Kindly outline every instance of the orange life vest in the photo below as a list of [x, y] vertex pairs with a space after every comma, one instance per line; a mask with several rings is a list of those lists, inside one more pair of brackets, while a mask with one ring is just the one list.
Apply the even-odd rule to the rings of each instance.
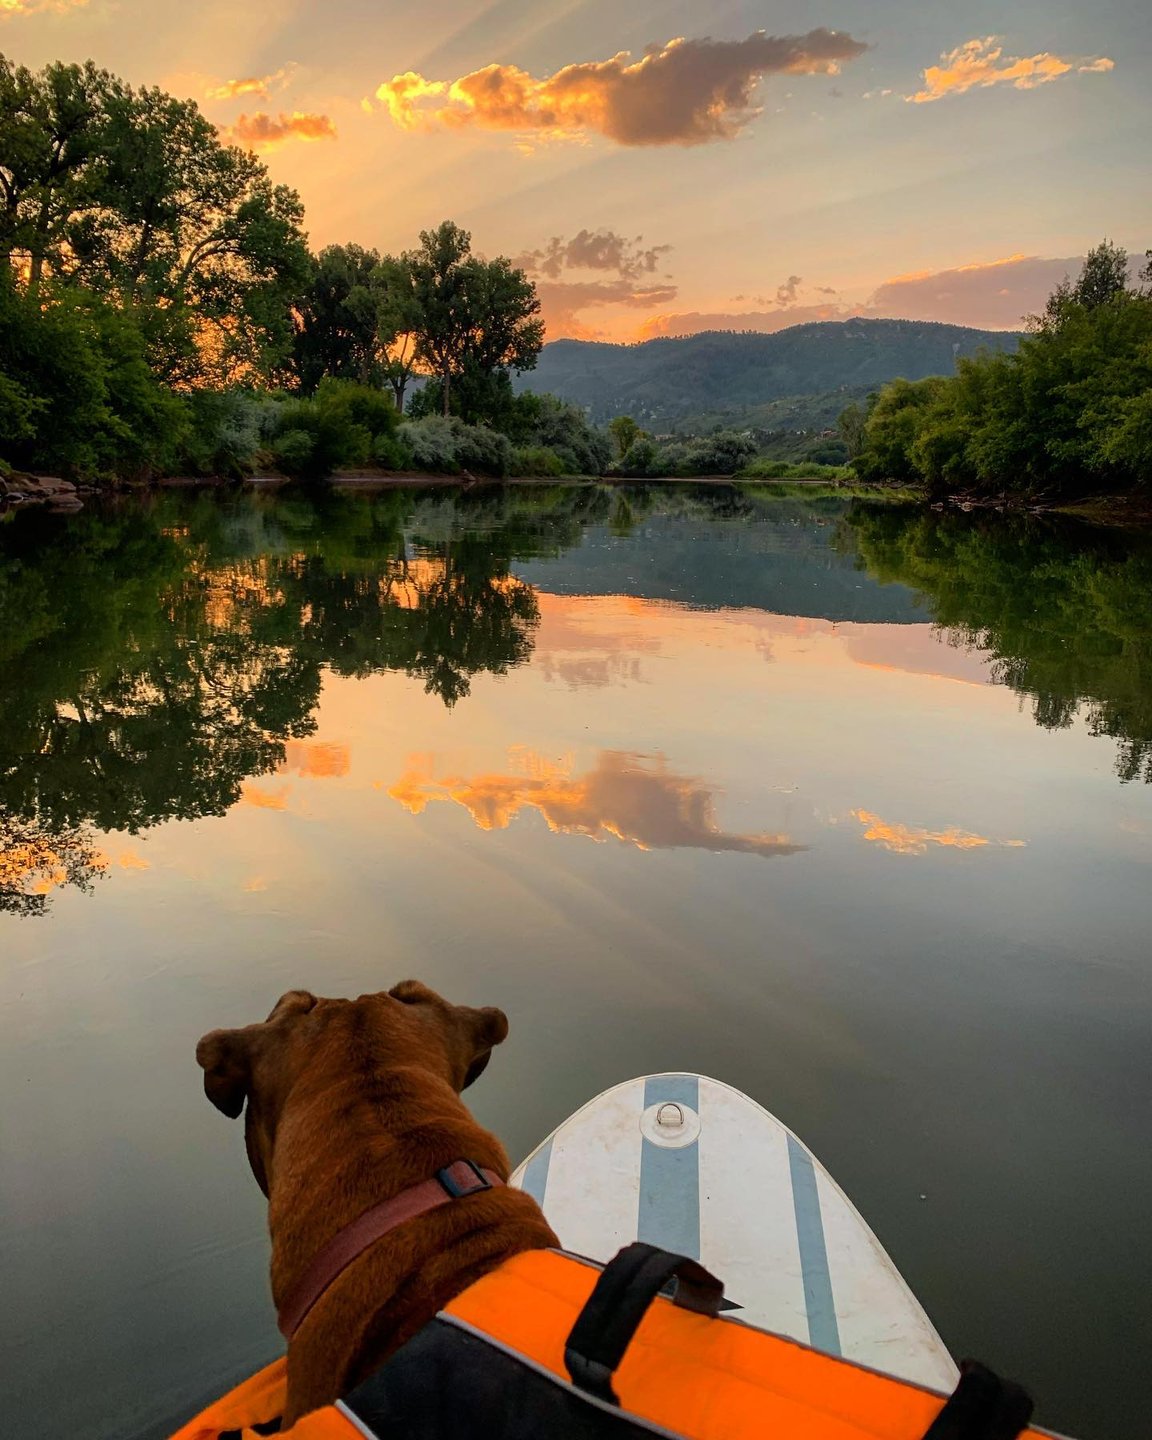
[[[1003, 1406], [1022, 1393], [975, 1366], [951, 1400], [911, 1383], [879, 1373], [723, 1316], [692, 1286], [695, 1277], [712, 1278], [688, 1261], [661, 1269], [645, 1256], [667, 1256], [646, 1246], [630, 1246], [606, 1269], [553, 1250], [520, 1253], [467, 1289], [349, 1398], [301, 1418], [284, 1436], [294, 1440], [391, 1440], [396, 1437], [542, 1436], [670, 1436], [696, 1440], [941, 1440], [1020, 1434], [1036, 1440], [1043, 1432], [1024, 1428], [1030, 1409], [1028, 1402], [1019, 1423], [1006, 1427]], [[256, 1440], [278, 1432], [275, 1423], [285, 1408], [286, 1370], [281, 1358], [179, 1429], [173, 1440]], [[635, 1276], [643, 1266], [654, 1291], [674, 1269], [682, 1276], [675, 1299], [635, 1293]], [[632, 1267], [621, 1284], [619, 1266]]]

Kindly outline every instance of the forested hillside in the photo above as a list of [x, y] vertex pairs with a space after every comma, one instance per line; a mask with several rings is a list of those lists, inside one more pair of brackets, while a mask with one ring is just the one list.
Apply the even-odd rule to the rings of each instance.
[[590, 418], [598, 424], [626, 411], [649, 429], [698, 428], [735, 419], [772, 429], [813, 428], [847, 401], [896, 377], [911, 379], [953, 374], [957, 358], [972, 356], [983, 350], [1015, 350], [1019, 335], [919, 321], [855, 319], [802, 325], [772, 334], [708, 332], [684, 338], [652, 340], [635, 346], [561, 339], [543, 347], [536, 369], [520, 377], [519, 388], [552, 393], [591, 409]]

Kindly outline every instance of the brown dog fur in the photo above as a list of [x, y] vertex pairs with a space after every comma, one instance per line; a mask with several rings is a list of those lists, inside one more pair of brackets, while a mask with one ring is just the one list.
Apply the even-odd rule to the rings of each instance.
[[[223, 1113], [237, 1118], [246, 1102], [245, 1142], [253, 1172], [269, 1201], [272, 1294], [278, 1308], [321, 1247], [363, 1212], [463, 1157], [508, 1178], [510, 1165], [501, 1144], [474, 1121], [458, 1094], [478, 1076], [509, 1029], [503, 1011], [453, 1006], [419, 982], [406, 981], [391, 990], [348, 1000], [318, 998], [306, 991], [287, 992], [262, 1024], [210, 1032], [196, 1046], [207, 1096]], [[284, 1425], [350, 1391], [436, 1314], [450, 1299], [516, 1252], [558, 1245], [535, 1200], [518, 1190], [499, 1188], [441, 1206], [385, 1234], [350, 1265], [318, 1300], [288, 1346], [288, 1407]]]

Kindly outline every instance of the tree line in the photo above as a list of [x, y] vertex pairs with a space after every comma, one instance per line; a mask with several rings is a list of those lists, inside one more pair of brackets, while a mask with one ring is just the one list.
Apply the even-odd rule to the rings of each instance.
[[1152, 483], [1152, 251], [1136, 285], [1131, 284], [1129, 254], [1121, 247], [1106, 241], [1091, 251], [1078, 281], [1064, 280], [1051, 295], [1042, 314], [1029, 318], [1029, 332], [1014, 354], [986, 354], [959, 360], [955, 376], [890, 382], [864, 406], [848, 406], [839, 421], [857, 473], [866, 480], [923, 483], [932, 491], [1067, 499], [1128, 494]]
[[[310, 253], [299, 195], [272, 180], [258, 157], [226, 142], [195, 105], [152, 88], [135, 88], [92, 64], [50, 64], [37, 73], [0, 56], [0, 463], [84, 479], [176, 472], [239, 474], [265, 463], [302, 476], [365, 463], [503, 472], [528, 464], [549, 473], [600, 469], [610, 458], [606, 439], [564, 402], [513, 394], [511, 375], [534, 367], [544, 334], [534, 285], [507, 257], [485, 260], [473, 253], [470, 234], [449, 221], [421, 234], [419, 246], [395, 256], [350, 243]], [[472, 432], [497, 429], [507, 444]]]

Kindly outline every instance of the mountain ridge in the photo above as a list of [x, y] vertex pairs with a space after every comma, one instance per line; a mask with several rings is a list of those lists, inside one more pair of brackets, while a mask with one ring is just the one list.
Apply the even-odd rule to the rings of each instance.
[[[517, 390], [550, 391], [584, 407], [597, 424], [626, 412], [648, 427], [690, 428], [749, 419], [750, 412], [788, 400], [784, 419], [810, 411], [822, 424], [830, 408], [829, 397], [841, 391], [846, 402], [899, 376], [912, 380], [953, 372], [956, 360], [987, 349], [1015, 350], [1022, 332], [982, 330], [930, 321], [861, 318], [806, 323], [768, 334], [752, 331], [704, 331], [682, 337], [663, 337], [628, 343], [563, 338], [545, 344], [536, 369], [518, 377]], [[805, 428], [784, 423], [779, 428]]]

